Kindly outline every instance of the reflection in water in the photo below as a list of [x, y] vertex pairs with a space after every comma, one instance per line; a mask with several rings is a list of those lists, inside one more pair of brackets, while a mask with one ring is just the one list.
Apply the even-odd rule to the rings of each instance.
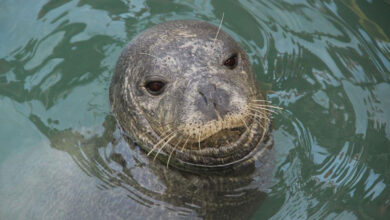
[[[234, 215], [245, 218], [254, 213], [254, 219], [390, 219], [390, 213], [390, 101], [390, 47], [388, 23], [390, 6], [384, 1], [351, 0], [347, 1], [269, 1], [247, 0], [133, 1], [119, 0], [109, 1], [67, 0], [34, 2], [14, 0], [1, 2], [0, 13], [0, 40], [0, 218], [65, 218], [107, 216], [114, 219], [123, 216], [139, 217], [144, 214], [166, 217], [198, 216], [209, 217]], [[225, 14], [223, 28], [243, 46], [250, 57], [262, 87], [269, 91], [269, 100], [287, 110], [274, 118], [275, 159], [276, 163], [273, 185], [266, 197], [260, 184], [264, 177], [256, 165], [241, 173], [239, 178], [197, 177], [161, 167], [152, 162], [136, 147], [127, 145], [115, 129], [115, 124], [109, 116], [108, 87], [117, 57], [130, 38], [151, 25], [174, 19], [199, 19], [218, 25], [223, 12]]]
[[[224, 219], [228, 218], [241, 219], [247, 219], [252, 215], [255, 209], [259, 207], [265, 196], [264, 190], [272, 172], [269, 166], [250, 164], [234, 172], [222, 175], [218, 174], [206, 175], [181, 172], [149, 159], [136, 147], [130, 146], [121, 138], [113, 117], [109, 115], [103, 123], [104, 130], [102, 134], [95, 134], [85, 130], [80, 132], [68, 130], [62, 131], [53, 130], [45, 126], [37, 116], [31, 114], [30, 118], [41, 132], [49, 138], [51, 146], [58, 150], [67, 152], [83, 172], [89, 176], [98, 178], [101, 191], [95, 192], [94, 201], [79, 199], [77, 205], [82, 205], [86, 202], [94, 203], [103, 199], [109, 203], [116, 203], [115, 210], [107, 210], [109, 214], [118, 209], [125, 209], [133, 212], [137, 209], [137, 217], [155, 217], [168, 214], [173, 216], [197, 216], [209, 219]], [[83, 213], [73, 213], [74, 217], [101, 218], [108, 215], [101, 215], [86, 209]], [[62, 203], [66, 204], [74, 200], [69, 195], [68, 198], [61, 198]], [[117, 197], [127, 197], [131, 199], [130, 205], [128, 200], [123, 201]], [[113, 194], [119, 187], [122, 195]], [[127, 211], [124, 216], [119, 215], [124, 218], [129, 217]], [[59, 213], [47, 213], [52, 217]], [[88, 189], [82, 194], [88, 194]], [[68, 172], [65, 168], [62, 172]], [[72, 175], [72, 179], [78, 178]], [[80, 188], [84, 183], [80, 182]], [[72, 195], [76, 197], [81, 195]]]

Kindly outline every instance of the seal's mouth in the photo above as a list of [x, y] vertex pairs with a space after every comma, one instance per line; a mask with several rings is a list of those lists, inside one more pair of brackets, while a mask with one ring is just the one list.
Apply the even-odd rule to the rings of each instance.
[[222, 129], [214, 134], [205, 139], [201, 141], [193, 141], [187, 145], [185, 149], [195, 151], [203, 149], [207, 149], [220, 148], [227, 146], [231, 146], [233, 142], [234, 143], [239, 140], [239, 139], [244, 133], [246, 131], [246, 127], [242, 126], [243, 127], [239, 127], [224, 129]]
[[[172, 165], [181, 169], [193, 172], [208, 170], [223, 170], [244, 164], [244, 161], [248, 161], [255, 154], [257, 154], [258, 150], [263, 150], [265, 145], [262, 147], [258, 145], [266, 143], [265, 139], [268, 139], [268, 133], [270, 125], [268, 119], [264, 118], [264, 124], [261, 124], [254, 120], [246, 127], [240, 127], [227, 130], [222, 130], [212, 136], [219, 137], [221, 132], [226, 135], [229, 134], [232, 141], [226, 142], [224, 143], [220, 140], [221, 145], [216, 147], [211, 145], [209, 146], [206, 144], [214, 142], [209, 138], [200, 143], [206, 145], [200, 149], [195, 145], [190, 149], [185, 149], [181, 151], [174, 152], [175, 155], [171, 162]], [[169, 164], [169, 157], [168, 162]]]
[[229, 165], [237, 164], [241, 161], [248, 159], [254, 151], [266, 138], [269, 128], [270, 123], [268, 118], [264, 118], [261, 120], [252, 119], [245, 126], [235, 127], [236, 128], [223, 129], [203, 140], [199, 142], [193, 142], [185, 144], [179, 141], [170, 141], [166, 138], [166, 144], [162, 144], [161, 150], [149, 151], [156, 159], [157, 157], [168, 165], [189, 171], [193, 171], [198, 169], [205, 170], [203, 169], [211, 170], [209, 169], [232, 167]]

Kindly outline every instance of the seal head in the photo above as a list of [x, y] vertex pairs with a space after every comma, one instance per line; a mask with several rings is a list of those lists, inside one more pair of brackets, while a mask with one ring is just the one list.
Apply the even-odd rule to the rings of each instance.
[[160, 24], [148, 29], [132, 40], [122, 53], [117, 63], [116, 71], [113, 77], [110, 88], [110, 100], [113, 112], [123, 131], [131, 136], [133, 141], [139, 144], [147, 153], [181, 169], [191, 170], [199, 168], [228, 167], [248, 159], [253, 153], [265, 148], [265, 142], [269, 128], [268, 106], [256, 83], [248, 56], [233, 38], [223, 31], [212, 25], [204, 22], [187, 20], [185, 21], [173, 21]]

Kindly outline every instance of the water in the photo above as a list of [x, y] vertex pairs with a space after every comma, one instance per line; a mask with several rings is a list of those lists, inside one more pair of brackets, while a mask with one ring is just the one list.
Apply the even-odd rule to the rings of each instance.
[[[285, 108], [282, 113], [274, 117], [275, 159], [276, 165], [271, 188], [261, 202], [255, 203], [251, 213], [244, 213], [245, 207], [236, 215], [257, 219], [390, 219], [390, 213], [390, 52], [390, 2], [386, 1], [278, 1], [235, 0], [223, 1], [190, 0], [182, 1], [85, 1], [37, 1], [3, 0], [0, 5], [0, 219], [45, 219], [88, 217], [92, 212], [100, 216], [142, 218], [144, 208], [161, 217], [204, 216], [204, 209], [193, 204], [172, 202], [163, 192], [176, 189], [162, 180], [149, 191], [149, 180], [161, 176], [148, 170], [153, 164], [136, 148], [129, 149], [122, 140], [114, 144], [110, 138], [118, 136], [110, 114], [108, 87], [117, 57], [130, 39], [146, 28], [163, 21], [179, 19], [197, 19], [218, 25], [223, 12], [225, 16], [222, 27], [240, 43], [250, 56], [254, 69], [273, 104]], [[115, 157], [118, 144], [124, 152], [124, 161]], [[123, 163], [131, 172], [131, 176], [123, 170]]]

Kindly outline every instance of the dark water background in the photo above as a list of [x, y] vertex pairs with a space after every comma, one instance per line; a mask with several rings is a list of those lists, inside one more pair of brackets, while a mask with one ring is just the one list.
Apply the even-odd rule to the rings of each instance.
[[[250, 216], [254, 219], [390, 219], [390, 110], [390, 1], [360, 0], [328, 1], [192, 0], [108, 1], [98, 0], [42, 1], [2, 0], [0, 4], [0, 219], [43, 219], [72, 218], [72, 215], [56, 215], [50, 210], [67, 208], [75, 211], [94, 211], [94, 206], [67, 207], [51, 205], [53, 200], [75, 191], [84, 196], [79, 188], [86, 187], [91, 195], [116, 189], [114, 174], [105, 171], [114, 170], [117, 165], [106, 157], [112, 150], [111, 144], [100, 141], [96, 144], [67, 143], [60, 147], [53, 143], [78, 133], [86, 137], [104, 135], [109, 126], [106, 121], [110, 114], [108, 87], [119, 54], [130, 39], [146, 28], [164, 21], [179, 19], [197, 19], [218, 25], [224, 12], [222, 28], [233, 36], [248, 53], [256, 73], [273, 104], [285, 108], [282, 113], [274, 117], [274, 130], [276, 162], [273, 184], [265, 199]], [[163, 206], [174, 212], [189, 213], [199, 207], [182, 207], [154, 197], [128, 186], [129, 198], [134, 203], [146, 203], [153, 211]], [[68, 166], [83, 184], [75, 186], [70, 183], [59, 191], [55, 176], [66, 176]], [[66, 134], [52, 141], [58, 131]], [[140, 153], [129, 152], [130, 157]]]

